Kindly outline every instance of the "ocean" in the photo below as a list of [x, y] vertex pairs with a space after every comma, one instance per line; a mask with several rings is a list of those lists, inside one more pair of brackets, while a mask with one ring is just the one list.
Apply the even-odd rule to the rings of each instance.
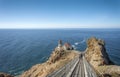
[[68, 42], [75, 47], [76, 50], [84, 51], [86, 48], [87, 47], [86, 42], [87, 39], [94, 36], [95, 37], [102, 39], [105, 41], [107, 52], [108, 53], [110, 58], [116, 65], [120, 65], [120, 29], [0, 29], [0, 72], [5, 72], [14, 75], [18, 75], [32, 67], [33, 65], [45, 62], [47, 60], [51, 53], [57, 45], [59, 39], [63, 41], [63, 43]]

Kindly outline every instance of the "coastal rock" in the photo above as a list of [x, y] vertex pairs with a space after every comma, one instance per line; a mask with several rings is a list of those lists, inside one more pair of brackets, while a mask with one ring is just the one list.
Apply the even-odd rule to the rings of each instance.
[[78, 53], [71, 50], [67, 51], [64, 50], [63, 47], [56, 47], [55, 49], [50, 56], [48, 60], [44, 63], [35, 65], [27, 71], [23, 73], [20, 77], [45, 77], [52, 72], [58, 69], [63, 66], [71, 60], [75, 58], [77, 55], [78, 57]]
[[59, 47], [55, 48], [55, 49], [51, 55], [48, 61], [50, 63], [54, 63], [60, 59], [62, 55], [64, 55], [66, 53], [64, 49], [62, 48], [64, 47], [61, 47], [57, 48]]
[[0, 73], [0, 77], [14, 77], [14, 76], [4, 73]]
[[100, 77], [120, 77], [120, 66], [114, 65], [114, 64], [110, 59], [106, 51], [105, 44], [105, 42], [103, 40], [95, 38], [96, 37], [91, 37], [93, 38], [89, 38], [87, 41], [87, 47], [85, 51], [85, 57], [90, 64], [94, 67], [94, 69], [99, 76]]
[[[114, 63], [110, 60], [105, 48], [105, 42], [102, 40], [98, 39], [94, 37], [93, 37], [89, 39], [88, 39], [87, 43], [87, 47], [85, 51], [85, 57], [90, 64], [94, 67], [94, 69], [98, 75], [101, 75], [98, 77], [120, 77], [120, 67], [115, 65], [110, 65]], [[47, 61], [41, 64], [34, 65], [34, 66], [27, 71], [26, 71], [19, 77], [45, 77], [49, 74], [63, 66], [76, 57], [80, 55], [79, 54], [77, 51], [73, 50], [68, 50], [64, 49], [64, 47], [61, 42], [59, 42], [58, 47], [56, 47], [52, 53]]]
[[103, 65], [108, 65], [112, 63], [110, 60], [105, 48], [105, 42], [103, 40], [95, 38], [96, 37], [91, 37], [93, 38], [89, 38], [87, 42], [87, 47], [85, 52], [85, 56], [86, 58], [90, 63], [91, 64], [95, 67]]
[[120, 77], [120, 66], [114, 65], [103, 65], [105, 66], [100, 66], [95, 69], [99, 72], [100, 76], [101, 77]]

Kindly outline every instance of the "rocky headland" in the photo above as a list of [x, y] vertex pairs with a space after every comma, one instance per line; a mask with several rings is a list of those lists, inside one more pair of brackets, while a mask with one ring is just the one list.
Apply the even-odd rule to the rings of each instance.
[[91, 37], [93, 38], [89, 38], [87, 41], [87, 47], [85, 51], [85, 57], [89, 63], [93, 66], [97, 73], [100, 73], [98, 74], [102, 77], [120, 77], [120, 66], [114, 65], [114, 63], [110, 60], [109, 56], [106, 51], [105, 44], [105, 42], [103, 40], [95, 38], [96, 37]]
[[[110, 59], [108, 54], [107, 53], [105, 46], [105, 42], [103, 40], [95, 38], [96, 37], [91, 37], [93, 38], [90, 38], [86, 41], [87, 45], [87, 47], [84, 53], [84, 55], [86, 59], [91, 65], [97, 73], [99, 76], [100, 77], [120, 77], [120, 66], [114, 65], [114, 64]], [[74, 58], [79, 56], [79, 51], [73, 50], [72, 45], [71, 47], [70, 43], [66, 43], [63, 45], [62, 46], [62, 42], [61, 39], [58, 43], [58, 45], [53, 51], [47, 61], [41, 64], [37, 64], [32, 67], [28, 70], [26, 71], [21, 75], [18, 77], [45, 77], [49, 74], [58, 69], [66, 64], [70, 61], [74, 59]], [[0, 74], [0, 77], [14, 77], [12, 76], [7, 76], [7, 74]]]
[[87, 47], [85, 51], [85, 56], [86, 58], [90, 63], [91, 64], [95, 67], [102, 66], [103, 65], [107, 65], [114, 64], [109, 58], [108, 54], [107, 54], [104, 41], [100, 39], [95, 39], [97, 38], [93, 37], [89, 39], [88, 39], [87, 43]]
[[[63, 66], [73, 59], [79, 55], [78, 52], [70, 49], [71, 50], [67, 50], [63, 47], [65, 46], [58, 45], [60, 46], [56, 47], [52, 53], [49, 58], [45, 63], [39, 64], [36, 65], [31, 68], [27, 71], [23, 73], [20, 77], [45, 77], [49, 74]], [[67, 48], [71, 47], [69, 45], [68, 44]]]
[[[120, 66], [114, 65], [114, 63], [110, 60], [109, 56], [106, 51], [105, 44], [105, 42], [103, 40], [95, 38], [96, 37], [91, 37], [93, 38], [89, 38], [86, 43], [87, 43], [87, 47], [85, 51], [85, 57], [90, 64], [92, 65], [95, 70], [99, 75], [101, 77], [120, 77]], [[56, 47], [54, 51], [52, 53], [48, 60], [44, 63], [40, 64], [38, 64], [34, 66], [29, 70], [25, 72], [20, 76], [22, 77], [43, 77], [47, 76], [47, 75], [63, 66], [71, 60], [75, 58], [75, 57], [79, 55], [79, 53], [74, 50], [67, 50], [61, 45], [61, 41], [59, 41], [58, 47]], [[68, 49], [72, 49], [69, 44], [65, 44], [65, 45], [67, 48]]]

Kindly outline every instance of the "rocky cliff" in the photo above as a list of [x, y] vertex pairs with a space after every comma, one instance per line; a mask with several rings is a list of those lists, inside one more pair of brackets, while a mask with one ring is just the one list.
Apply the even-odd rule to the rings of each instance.
[[96, 37], [91, 37], [93, 38], [89, 38], [87, 42], [87, 46], [85, 56], [88, 61], [95, 67], [103, 65], [108, 65], [112, 63], [111, 60], [110, 60], [105, 48], [105, 42], [103, 40], [95, 38]]
[[100, 75], [100, 77], [120, 77], [120, 66], [114, 65], [114, 64], [110, 59], [106, 51], [105, 44], [105, 42], [103, 40], [95, 38], [96, 37], [91, 37], [93, 38], [89, 38], [87, 41], [87, 47], [85, 51], [85, 56], [88, 62], [95, 68], [96, 72], [98, 72]]
[[[105, 42], [103, 40], [95, 38], [96, 37], [93, 37], [87, 40], [87, 47], [85, 51], [85, 57], [90, 64], [94, 67], [95, 71], [99, 73], [100, 75], [100, 77], [120, 77], [120, 66], [112, 65], [114, 63], [110, 60], [105, 48]], [[66, 50], [65, 47], [66, 46], [58, 45], [51, 54], [48, 60], [45, 62], [44, 63], [35, 65], [29, 69], [30, 70], [24, 72], [22, 75], [18, 76], [19, 77], [45, 77], [52, 72], [58, 69], [66, 64], [71, 60], [80, 55], [79, 54], [77, 51], [73, 50]], [[4, 73], [0, 73], [0, 77], [14, 77]]]
[[76, 52], [74, 52], [71, 50], [68, 51], [63, 49], [63, 47], [59, 47], [59, 49], [57, 46], [50, 56], [48, 60], [44, 63], [35, 65], [27, 71], [23, 73], [20, 77], [45, 77], [52, 72], [56, 70], [64, 65], [77, 56], [79, 54]]

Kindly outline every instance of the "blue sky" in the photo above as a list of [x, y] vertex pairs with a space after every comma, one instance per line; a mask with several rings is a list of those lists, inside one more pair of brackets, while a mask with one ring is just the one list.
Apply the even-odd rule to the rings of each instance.
[[120, 0], [0, 0], [0, 28], [120, 28]]

